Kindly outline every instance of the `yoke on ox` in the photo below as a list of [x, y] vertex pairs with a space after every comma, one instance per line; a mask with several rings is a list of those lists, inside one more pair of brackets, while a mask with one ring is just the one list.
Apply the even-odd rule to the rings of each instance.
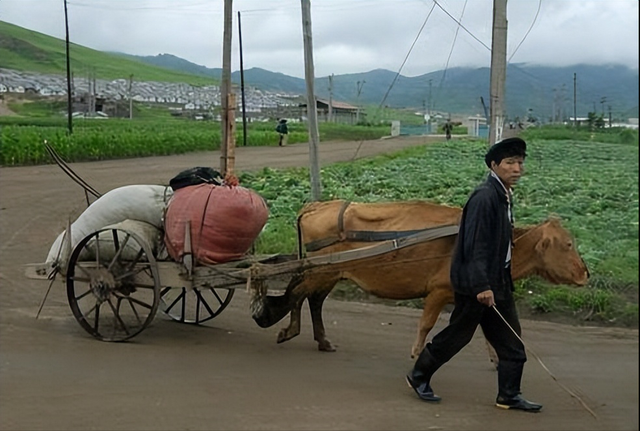
[[[334, 347], [326, 336], [322, 315], [323, 302], [339, 280], [350, 279], [365, 291], [379, 297], [398, 300], [424, 298], [424, 306], [415, 341], [411, 350], [412, 356], [417, 356], [424, 346], [428, 334], [446, 305], [454, 301], [449, 276], [450, 261], [456, 237], [455, 231], [446, 235], [364, 259], [353, 260], [336, 266], [312, 267], [292, 279], [283, 295], [273, 296], [256, 290], [252, 303], [253, 319], [262, 327], [271, 327], [290, 313], [289, 325], [278, 333], [277, 343], [287, 341], [300, 334], [301, 308], [304, 300], [308, 300], [312, 322], [314, 338], [320, 351], [335, 351]], [[298, 215], [299, 244], [304, 245], [307, 256], [336, 255], [370, 246], [372, 242], [405, 238], [438, 226], [459, 224], [462, 209], [420, 201], [377, 203], [352, 203], [341, 200], [315, 202], [305, 205]], [[589, 274], [584, 262], [577, 252], [571, 236], [556, 218], [551, 218], [537, 225], [515, 229], [512, 268], [514, 280], [536, 275], [554, 284], [586, 285]]]

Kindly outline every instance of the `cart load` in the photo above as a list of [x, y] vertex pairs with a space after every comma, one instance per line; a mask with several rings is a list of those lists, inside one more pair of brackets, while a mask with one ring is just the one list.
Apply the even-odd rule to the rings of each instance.
[[[92, 233], [109, 225], [120, 223], [126, 220], [133, 220], [145, 222], [159, 229], [163, 228], [163, 215], [166, 205], [173, 192], [171, 188], [160, 185], [130, 185], [114, 189], [101, 196], [95, 201], [71, 224], [70, 228], [60, 233], [51, 246], [45, 262], [50, 270], [58, 268], [63, 270], [71, 252], [81, 240]], [[154, 237], [154, 242], [150, 243], [155, 250], [159, 247]]]
[[[249, 250], [266, 223], [270, 212], [263, 198], [254, 191], [235, 184], [218, 185], [207, 183], [178, 188], [168, 202], [164, 223], [165, 243], [169, 255], [176, 261], [182, 261], [185, 254], [190, 251], [197, 262], [207, 264], [216, 264], [241, 259]], [[185, 247], [185, 241], [191, 241], [190, 247]]]

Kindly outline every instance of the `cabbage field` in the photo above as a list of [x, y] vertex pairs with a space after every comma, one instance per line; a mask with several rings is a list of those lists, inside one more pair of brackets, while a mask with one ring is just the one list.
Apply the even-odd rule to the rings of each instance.
[[[525, 165], [525, 174], [515, 190], [515, 213], [517, 225], [538, 224], [553, 214], [559, 216], [567, 229], [574, 235], [580, 252], [590, 269], [591, 279], [585, 288], [550, 286], [542, 280], [530, 279], [518, 283], [518, 296], [535, 313], [547, 313], [560, 310], [589, 320], [637, 326], [638, 318], [638, 145], [584, 141], [537, 139], [528, 139], [528, 155]], [[449, 205], [462, 206], [471, 190], [488, 175], [483, 160], [486, 141], [461, 139], [428, 145], [370, 159], [331, 165], [321, 170], [323, 200], [338, 198], [361, 202], [421, 199]], [[255, 190], [268, 200], [271, 213], [269, 222], [259, 239], [256, 251], [274, 253], [295, 253], [297, 245], [295, 230], [295, 214], [309, 198], [310, 183], [308, 169], [265, 170], [244, 174], [240, 183]], [[415, 301], [414, 305], [421, 308], [421, 302]]]
[[[551, 286], [541, 280], [533, 278], [518, 282], [517, 295], [520, 307], [538, 315], [561, 314], [586, 322], [638, 326], [638, 177], [638, 131], [629, 129], [575, 130], [569, 127], [558, 126], [527, 129], [522, 134], [529, 144], [525, 175], [515, 190], [516, 225], [538, 224], [551, 215], [559, 215], [565, 227], [574, 235], [580, 252], [590, 269], [591, 277], [587, 287]], [[483, 159], [487, 141], [459, 136], [451, 141], [431, 144], [377, 157], [327, 166], [321, 169], [322, 199], [345, 199], [362, 202], [420, 199], [462, 207], [470, 191], [488, 174]], [[0, 166], [14, 166], [53, 163], [42, 143], [46, 139], [67, 162], [86, 161], [174, 154], [218, 149], [220, 145], [220, 124], [208, 122], [187, 122], [175, 120], [125, 121], [90, 121], [79, 123], [70, 137], [61, 122], [25, 120], [19, 118], [5, 121], [0, 126]], [[295, 223], [297, 211], [310, 199], [310, 177], [307, 168], [285, 169], [264, 168], [260, 171], [243, 173], [240, 178], [241, 185], [255, 190], [267, 200], [270, 210], [269, 221], [255, 244], [257, 253], [295, 253], [297, 249]], [[389, 134], [388, 124], [370, 127], [320, 124], [320, 141], [374, 139]], [[273, 123], [250, 123], [247, 135], [247, 145], [258, 146], [278, 145]], [[288, 142], [309, 142], [305, 124], [292, 123]], [[357, 296], [357, 289], [347, 286], [344, 290], [336, 289], [335, 294], [350, 297]], [[237, 132], [236, 146], [245, 145], [240, 126]], [[410, 301], [401, 305], [421, 307], [421, 301]]]

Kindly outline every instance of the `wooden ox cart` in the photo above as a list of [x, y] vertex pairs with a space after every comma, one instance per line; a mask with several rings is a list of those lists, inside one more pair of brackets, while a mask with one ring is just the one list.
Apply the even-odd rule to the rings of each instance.
[[268, 290], [283, 290], [295, 276], [299, 276], [309, 269], [330, 266], [334, 269], [360, 261], [439, 238], [457, 234], [458, 225], [445, 225], [423, 230], [356, 249], [299, 259], [298, 255], [248, 255], [242, 259], [220, 264], [200, 264], [193, 259], [188, 223], [185, 232], [185, 252], [180, 262], [173, 261], [163, 250], [163, 231], [148, 223], [134, 220], [125, 221], [99, 229], [87, 235], [70, 251], [68, 260], [57, 267], [54, 272], [44, 264], [27, 264], [26, 275], [31, 278], [54, 280], [58, 272], [64, 276], [68, 301], [74, 317], [85, 330], [101, 341], [125, 341], [137, 335], [150, 325], [159, 309], [173, 320], [190, 324], [201, 324], [218, 316], [230, 303], [236, 288], [243, 287], [264, 293]]

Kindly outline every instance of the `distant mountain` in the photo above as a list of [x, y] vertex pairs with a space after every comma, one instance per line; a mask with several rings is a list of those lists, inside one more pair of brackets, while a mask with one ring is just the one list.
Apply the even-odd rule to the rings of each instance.
[[[567, 67], [553, 67], [531, 66], [524, 64], [510, 64], [507, 69], [506, 94], [506, 112], [512, 118], [518, 116], [524, 118], [528, 113], [545, 120], [573, 116], [574, 73], [576, 85], [576, 112], [579, 117], [586, 117], [588, 112], [610, 113], [617, 118], [638, 117], [638, 103], [639, 79], [638, 70], [616, 65], [604, 66], [578, 65]], [[385, 105], [396, 108], [406, 108], [420, 111], [465, 114], [485, 114], [481, 96], [488, 110], [489, 98], [490, 68], [451, 68], [414, 77], [407, 77], [387, 70], [379, 69], [363, 73], [332, 76], [333, 92], [329, 94], [329, 77], [316, 77], [315, 88], [318, 97], [365, 105]], [[244, 71], [245, 84], [267, 91], [306, 94], [305, 80], [257, 68], [252, 68]], [[222, 69], [200, 66], [168, 54], [149, 57], [135, 57], [144, 62], [196, 75], [220, 79]], [[232, 82], [240, 83], [240, 72], [232, 72]], [[362, 88], [358, 97], [358, 82]]]
[[[512, 64], [507, 67], [506, 94], [506, 112], [509, 117], [524, 117], [529, 113], [544, 121], [554, 118], [565, 118], [573, 115], [574, 85], [574, 73], [576, 78], [576, 112], [579, 117], [586, 117], [588, 112], [611, 113], [615, 119], [638, 118], [639, 70], [616, 65], [604, 66], [579, 65], [559, 68]], [[488, 110], [490, 68], [480, 68], [451, 68], [413, 77], [407, 77], [388, 70], [378, 69], [363, 73], [336, 75], [332, 77], [333, 89], [329, 94], [329, 77], [317, 77], [315, 83], [317, 97], [361, 105], [379, 106], [462, 115], [484, 114], [483, 100]], [[221, 77], [221, 69], [201, 66], [170, 54], [151, 56], [135, 56], [97, 51], [72, 43], [71, 50], [72, 70], [79, 75], [91, 73], [97, 78], [110, 79], [134, 77], [137, 81], [183, 82], [195, 85], [217, 84]], [[52, 74], [65, 74], [65, 41], [0, 21], [0, 68]], [[305, 80], [258, 68], [244, 70], [245, 85], [255, 87], [264, 91], [306, 95]], [[240, 71], [234, 71], [231, 76], [233, 82], [240, 85]]]
[[[304, 80], [286, 75], [281, 73], [272, 72], [259, 68], [252, 68], [244, 71], [245, 83], [265, 91], [290, 93], [297, 94], [306, 94], [306, 85]], [[210, 68], [192, 63], [179, 57], [169, 54], [161, 54], [154, 56], [137, 56], [125, 54], [118, 54], [153, 65], [173, 70], [192, 74], [197, 76], [206, 77], [220, 81], [222, 73], [222, 68]], [[239, 70], [231, 73], [232, 83], [241, 84], [241, 74]]]

